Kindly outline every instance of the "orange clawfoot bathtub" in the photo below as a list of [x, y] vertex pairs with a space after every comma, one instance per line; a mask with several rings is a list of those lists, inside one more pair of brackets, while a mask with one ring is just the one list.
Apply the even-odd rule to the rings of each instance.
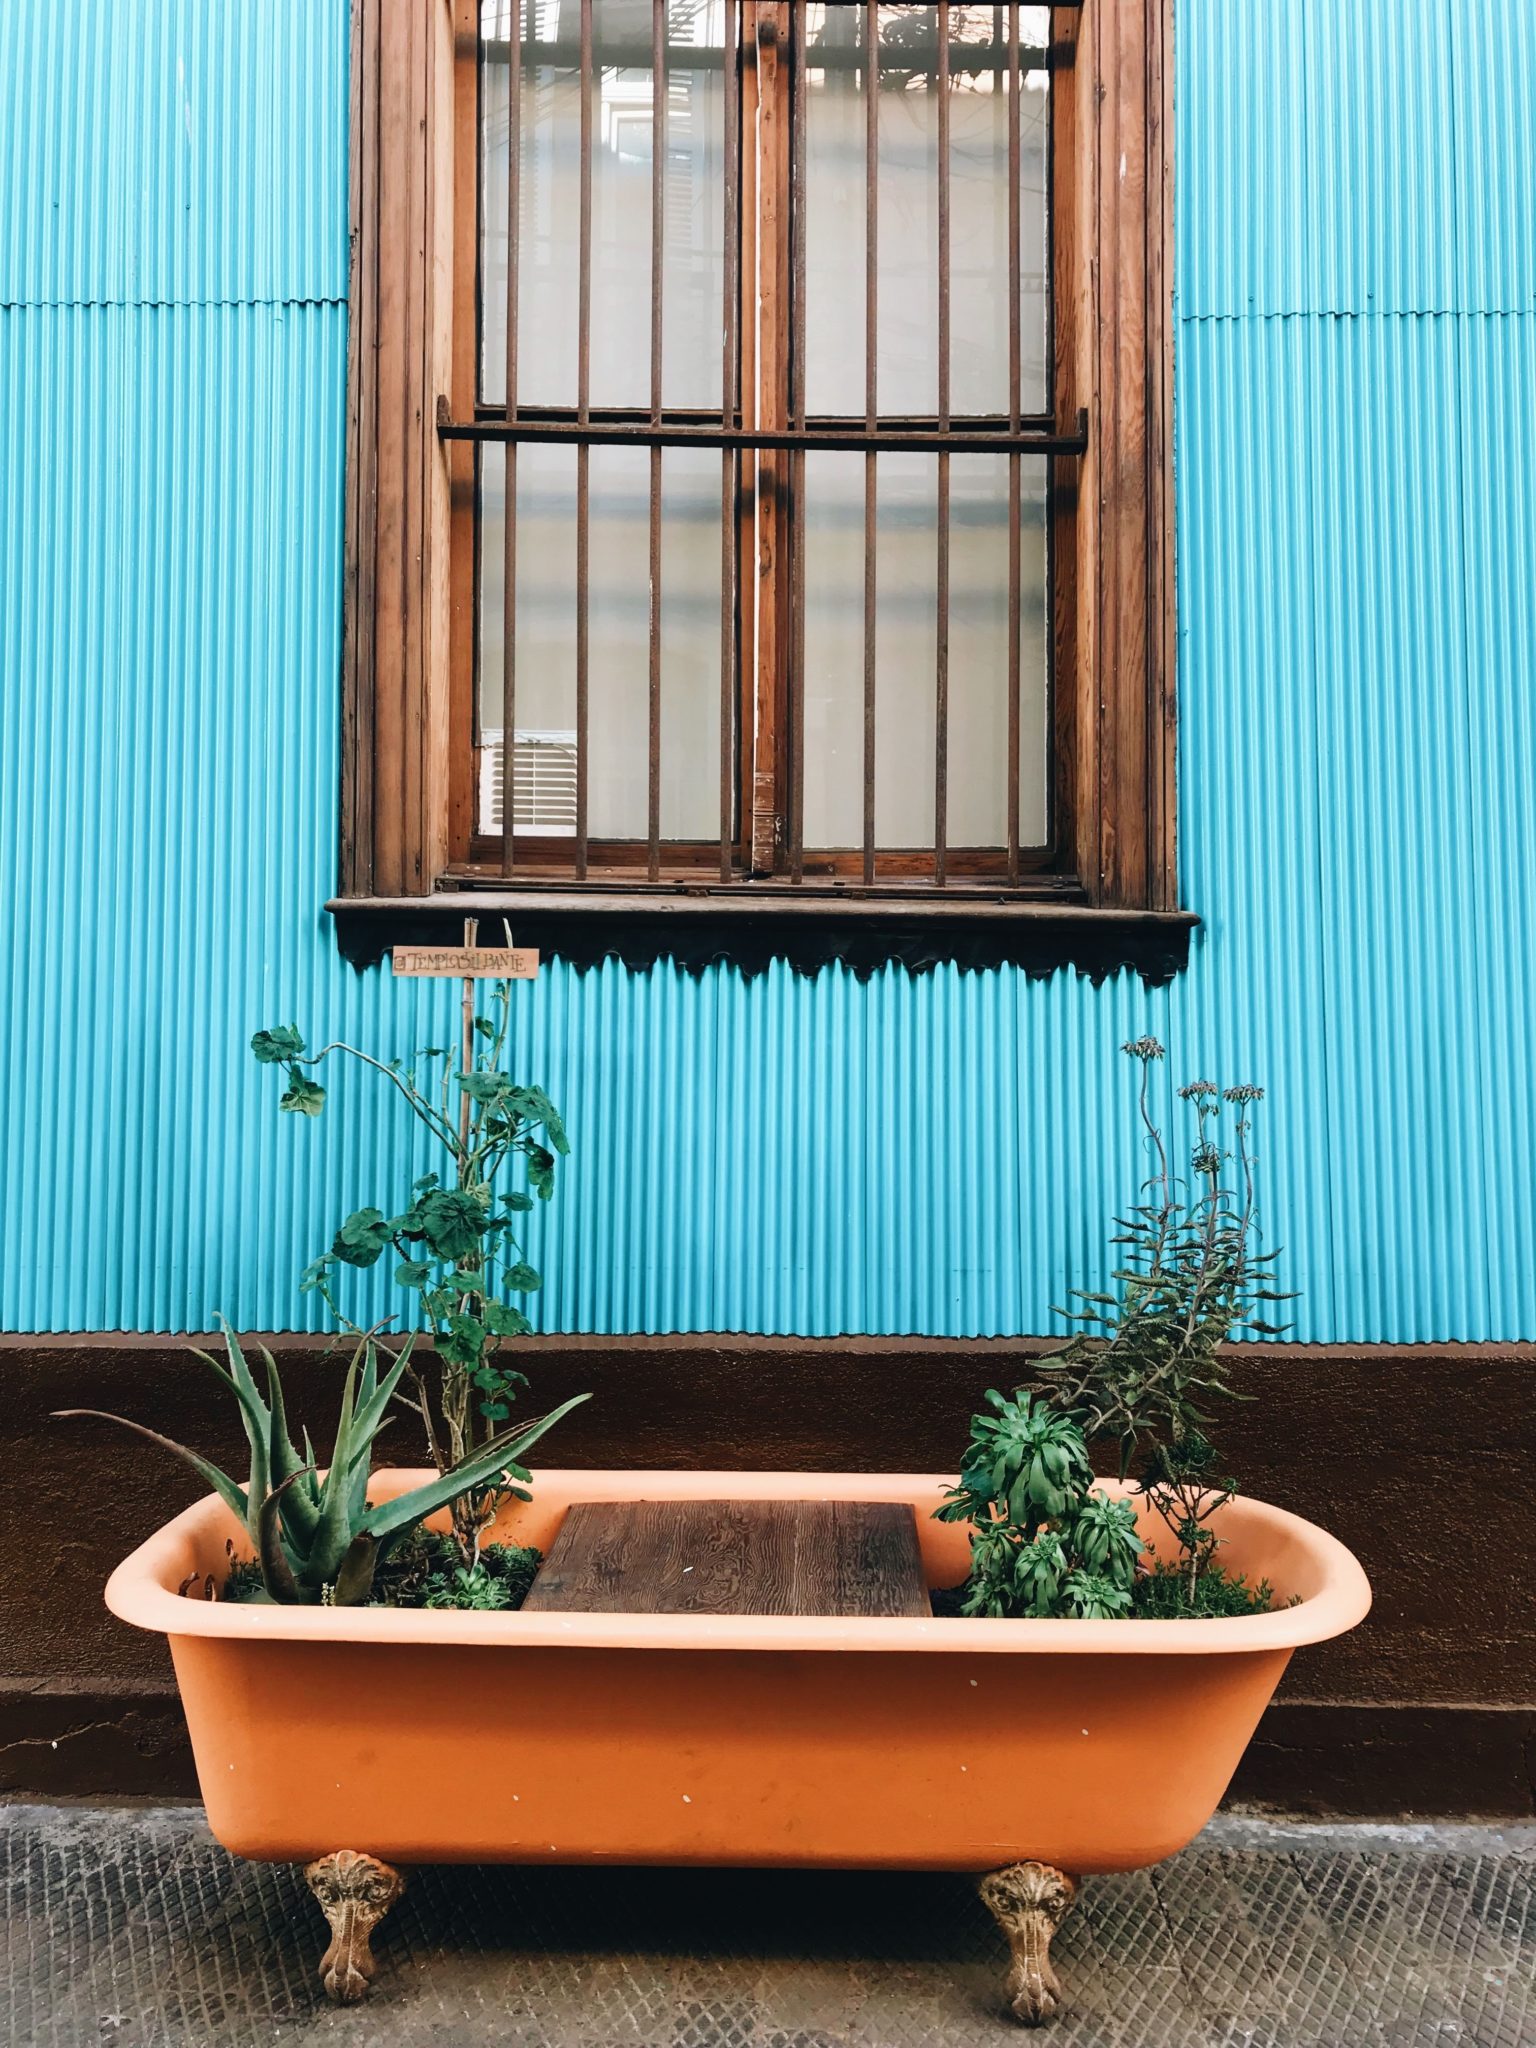
[[[1264, 1616], [1202, 1621], [989, 1620], [425, 1611], [215, 1604], [178, 1595], [191, 1575], [222, 1574], [235, 1521], [213, 1496], [171, 1521], [115, 1571], [106, 1598], [120, 1619], [169, 1636], [210, 1827], [222, 1844], [243, 1857], [299, 1861], [346, 1849], [389, 1863], [518, 1862], [888, 1867], [985, 1873], [1020, 1864], [1080, 1875], [1152, 1864], [1185, 1846], [1211, 1817], [1294, 1649], [1347, 1631], [1367, 1613], [1370, 1589], [1352, 1554], [1322, 1530], [1278, 1508], [1239, 1498], [1220, 1511], [1224, 1564], [1273, 1582], [1280, 1605]], [[543, 1470], [493, 1534], [547, 1549], [567, 1506], [580, 1500], [809, 1499], [911, 1501], [930, 1587], [956, 1584], [968, 1569], [967, 1529], [931, 1519], [948, 1481], [938, 1476]], [[379, 1473], [376, 1498], [427, 1475]]]

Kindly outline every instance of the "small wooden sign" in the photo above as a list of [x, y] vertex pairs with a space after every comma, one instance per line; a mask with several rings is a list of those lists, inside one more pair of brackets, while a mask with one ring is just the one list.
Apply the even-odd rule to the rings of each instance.
[[540, 955], [536, 949], [521, 948], [451, 947], [416, 947], [396, 946], [392, 951], [392, 968], [395, 976], [533, 980], [537, 976]]

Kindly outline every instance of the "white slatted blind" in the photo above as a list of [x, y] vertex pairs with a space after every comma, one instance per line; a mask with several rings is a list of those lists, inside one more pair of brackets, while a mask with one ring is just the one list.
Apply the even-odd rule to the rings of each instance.
[[[513, 784], [515, 835], [574, 836], [576, 823], [576, 736], [573, 730], [522, 730], [514, 734]], [[481, 733], [479, 813], [483, 830], [492, 835], [502, 832], [502, 765], [504, 734], [499, 730], [486, 728]]]

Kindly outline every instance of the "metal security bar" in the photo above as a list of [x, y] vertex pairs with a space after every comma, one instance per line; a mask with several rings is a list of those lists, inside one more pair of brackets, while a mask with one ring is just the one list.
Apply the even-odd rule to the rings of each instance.
[[[663, 836], [663, 481], [666, 450], [713, 449], [720, 453], [719, 882], [771, 880], [797, 888], [1020, 884], [1027, 871], [1021, 816], [1022, 463], [1031, 456], [1061, 463], [1087, 452], [1087, 414], [1063, 421], [1023, 407], [1022, 81], [1058, 61], [1048, 42], [1024, 42], [1018, 4], [971, 9], [943, 0], [930, 10], [934, 33], [882, 49], [881, 17], [923, 11], [861, 4], [855, 35], [827, 36], [826, 15], [795, 0], [726, 0], [723, 48], [681, 39], [677, 5], [650, 0], [650, 37], [629, 36], [636, 5], [624, 5], [625, 41], [603, 40], [598, 72], [592, 0], [551, 9], [513, 0], [519, 34], [481, 39], [481, 65], [505, 65], [508, 95], [506, 373], [504, 399], [459, 419], [440, 401], [440, 437], [505, 449], [501, 754], [497, 812], [500, 876], [588, 882], [597, 867], [604, 887], [654, 885], [675, 871], [698, 871], [705, 849]], [[574, 693], [569, 830], [556, 842], [536, 831], [519, 841], [517, 796], [518, 450], [543, 445], [573, 448], [575, 522]], [[848, 847], [807, 846], [806, 767], [807, 456], [862, 455], [861, 651], [859, 841]], [[953, 459], [973, 455], [1007, 456], [1006, 836], [996, 849], [952, 845]], [[897, 451], [935, 457], [932, 833], [928, 853], [879, 845], [876, 794], [881, 745], [904, 743], [881, 725], [879, 461]], [[646, 450], [647, 591], [643, 840], [592, 836], [592, 449]], [[521, 101], [531, 66], [574, 71], [579, 99], [575, 405], [526, 403], [519, 389]], [[594, 105], [600, 78], [626, 67], [649, 73], [651, 114], [648, 404], [623, 407], [593, 402]], [[722, 72], [724, 122], [720, 390], [718, 411], [665, 405], [668, 83], [676, 74]], [[864, 91], [863, 415], [812, 412], [807, 376], [809, 104], [812, 75], [846, 75]], [[880, 344], [881, 91], [915, 89], [935, 96], [935, 412], [882, 414]], [[954, 402], [952, 95], [961, 79], [1006, 98], [1006, 412], [957, 412]], [[983, 11], [994, 20], [986, 41], [955, 28]], [[554, 17], [577, 34], [534, 35]]]

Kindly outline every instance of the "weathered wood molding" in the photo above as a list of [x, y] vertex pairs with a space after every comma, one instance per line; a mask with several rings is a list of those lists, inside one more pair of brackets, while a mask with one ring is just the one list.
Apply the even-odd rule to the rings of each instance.
[[1058, 497], [1054, 536], [1058, 565], [1057, 624], [1063, 755], [1075, 765], [1063, 822], [1081, 885], [1092, 902], [1172, 910], [1177, 904], [1175, 825], [1175, 590], [1173, 476], [1172, 0], [1116, 0], [1116, 5], [1053, 9], [1053, 40], [1070, 59], [1053, 71], [1053, 114], [1062, 146], [1085, 168], [1073, 200], [1053, 221], [1053, 279], [1058, 331], [1056, 418], [1061, 429], [1086, 408], [1092, 425], [1085, 458], [1052, 466]]
[[454, 25], [450, 0], [353, 0], [351, 81], [350, 310], [346, 446], [340, 863], [342, 894], [425, 893], [447, 861], [447, 823], [450, 455], [435, 434], [437, 396], [448, 389], [452, 332]]

